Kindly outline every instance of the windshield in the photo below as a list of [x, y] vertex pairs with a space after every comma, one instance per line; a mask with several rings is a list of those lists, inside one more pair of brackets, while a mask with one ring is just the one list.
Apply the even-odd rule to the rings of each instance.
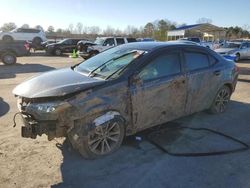
[[103, 44], [105, 40], [106, 39], [101, 38], [97, 38], [94, 43], [98, 45], [103, 45]]
[[227, 43], [222, 47], [227, 48], [240, 48], [240, 44], [238, 43]]
[[75, 70], [91, 77], [98, 77], [103, 79], [107, 79], [112, 76], [115, 75], [125, 68], [126, 68], [128, 64], [141, 55], [145, 52], [145, 51], [134, 49], [123, 49], [119, 47], [116, 47], [103, 52], [85, 61], [76, 67]]

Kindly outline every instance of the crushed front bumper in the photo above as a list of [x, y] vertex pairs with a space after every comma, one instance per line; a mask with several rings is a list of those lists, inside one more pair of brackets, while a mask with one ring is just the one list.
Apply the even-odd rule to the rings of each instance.
[[22, 114], [22, 118], [24, 126], [21, 127], [21, 135], [22, 137], [36, 139], [37, 136], [42, 136], [40, 135], [45, 134], [48, 136], [48, 140], [51, 140], [55, 138], [56, 137], [61, 137], [66, 135], [67, 128], [58, 126], [59, 123], [58, 120], [38, 120], [34, 119], [31, 115], [26, 114]]

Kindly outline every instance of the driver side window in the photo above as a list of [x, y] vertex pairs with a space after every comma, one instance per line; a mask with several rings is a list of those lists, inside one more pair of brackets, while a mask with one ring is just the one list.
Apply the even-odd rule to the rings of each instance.
[[147, 65], [145, 66], [139, 74], [139, 78], [144, 81], [152, 80], [155, 79], [159, 78], [173, 75], [177, 74], [181, 72], [181, 68], [180, 59], [179, 53], [175, 52], [175, 53], [162, 54], [153, 60]]

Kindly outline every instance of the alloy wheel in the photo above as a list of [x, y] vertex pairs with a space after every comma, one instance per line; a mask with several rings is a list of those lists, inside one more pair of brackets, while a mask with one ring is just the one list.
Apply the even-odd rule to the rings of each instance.
[[226, 106], [228, 103], [230, 99], [230, 92], [225, 88], [221, 90], [219, 91], [221, 92], [219, 92], [215, 101], [215, 106], [218, 112], [222, 113], [223, 112], [226, 110]]
[[88, 139], [88, 146], [91, 151], [92, 152], [97, 155], [105, 155], [114, 151], [119, 144], [120, 140], [122, 136], [121, 132], [121, 128], [117, 122], [110, 122], [105, 125], [97, 126], [93, 132], [94, 133], [89, 134]]
[[3, 59], [3, 62], [7, 64], [14, 64], [15, 62], [15, 58], [11, 55], [5, 55]]

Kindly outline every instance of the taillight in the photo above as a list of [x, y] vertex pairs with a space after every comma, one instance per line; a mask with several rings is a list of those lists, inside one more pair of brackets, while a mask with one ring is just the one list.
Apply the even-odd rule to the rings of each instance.
[[234, 66], [235, 72], [239, 72], [240, 69], [239, 68], [237, 65]]
[[24, 46], [27, 51], [29, 50], [29, 44], [27, 43], [25, 43]]

